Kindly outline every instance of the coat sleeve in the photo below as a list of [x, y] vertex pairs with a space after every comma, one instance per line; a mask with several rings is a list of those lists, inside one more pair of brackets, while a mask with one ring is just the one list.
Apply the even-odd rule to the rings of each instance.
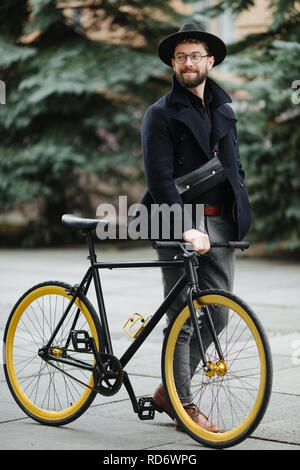
[[[234, 128], [235, 137], [234, 144], [235, 142], [237, 157], [237, 161], [238, 165], [239, 173], [243, 180], [244, 178], [245, 180], [245, 173], [242, 166], [241, 161], [239, 150], [238, 138], [236, 124]], [[233, 110], [230, 105], [226, 103], [227, 104], [225, 104], [221, 106], [223, 114], [228, 116], [236, 121], [235, 115]]]
[[238, 138], [237, 131], [235, 128], [236, 136], [236, 141], [237, 158], [239, 173], [243, 180], [245, 180], [245, 172], [242, 166], [239, 150]]
[[160, 108], [153, 104], [146, 112], [143, 120], [142, 129], [142, 151], [145, 170], [146, 183], [153, 199], [157, 205], [165, 203], [169, 206], [176, 204], [180, 207], [182, 222], [182, 226], [185, 230], [196, 227], [189, 212], [184, 212], [184, 205], [181, 197], [177, 190], [174, 180], [174, 145], [166, 121]]

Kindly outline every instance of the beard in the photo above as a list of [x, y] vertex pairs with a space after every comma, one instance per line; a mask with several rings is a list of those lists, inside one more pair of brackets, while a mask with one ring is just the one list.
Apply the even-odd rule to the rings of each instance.
[[[204, 81], [207, 77], [207, 71], [202, 72], [202, 73], [197, 70], [193, 70], [185, 69], [183, 71], [179, 72], [175, 72], [175, 75], [182, 87], [187, 88], [195, 88], [204, 82]], [[191, 71], [195, 72], [196, 75], [190, 76], [183, 73], [187, 71]]]

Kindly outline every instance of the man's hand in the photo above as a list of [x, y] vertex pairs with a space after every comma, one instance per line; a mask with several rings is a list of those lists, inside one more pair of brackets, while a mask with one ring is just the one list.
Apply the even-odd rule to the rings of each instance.
[[196, 252], [203, 254], [210, 250], [210, 241], [208, 235], [199, 231], [195, 229], [191, 229], [186, 231], [183, 233], [183, 239], [187, 242], [193, 243], [193, 247]]

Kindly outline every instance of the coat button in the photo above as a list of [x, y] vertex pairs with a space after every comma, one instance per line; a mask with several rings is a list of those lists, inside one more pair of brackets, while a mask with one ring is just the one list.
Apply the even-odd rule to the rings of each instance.
[[236, 145], [237, 141], [237, 140], [234, 136], [234, 142]]
[[179, 157], [178, 160], [178, 164], [181, 165], [183, 164], [184, 160], [184, 158], [183, 157]]
[[180, 136], [180, 141], [184, 141], [186, 138], [186, 134], [184, 133], [183, 132]]
[[240, 183], [240, 187], [243, 188], [244, 186], [244, 184], [242, 183]]

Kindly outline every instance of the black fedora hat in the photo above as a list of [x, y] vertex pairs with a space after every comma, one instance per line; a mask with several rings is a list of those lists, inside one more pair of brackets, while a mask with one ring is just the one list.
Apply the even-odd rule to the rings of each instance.
[[176, 46], [181, 40], [188, 39], [197, 39], [205, 43], [208, 47], [211, 55], [213, 55], [215, 59], [214, 66], [218, 65], [223, 61], [226, 56], [226, 47], [224, 43], [221, 39], [216, 36], [205, 31], [199, 24], [195, 23], [186, 23], [180, 28], [178, 32], [168, 36], [159, 43], [158, 50], [158, 54], [161, 60], [168, 65], [171, 66], [171, 59], [173, 56]]

